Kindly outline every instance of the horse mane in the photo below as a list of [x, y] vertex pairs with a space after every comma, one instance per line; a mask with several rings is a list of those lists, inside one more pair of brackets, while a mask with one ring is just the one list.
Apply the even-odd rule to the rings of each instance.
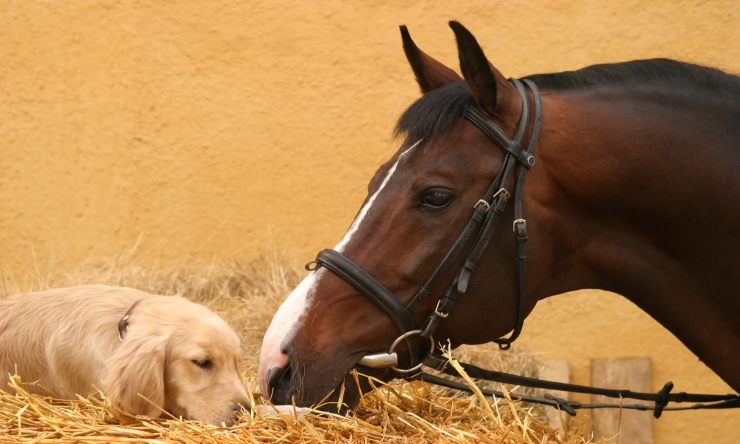
[[417, 100], [402, 114], [397, 123], [394, 132], [396, 136], [405, 134], [409, 140], [430, 140], [448, 131], [457, 120], [462, 117], [466, 108], [472, 101], [472, 96], [466, 84], [462, 79], [431, 91], [425, 94]]
[[[718, 69], [666, 59], [649, 59], [610, 64], [600, 64], [587, 67], [579, 70], [556, 73], [531, 75], [524, 77], [533, 81], [543, 90], [572, 90], [609, 85], [644, 86], [679, 89], [684, 93], [693, 92], [702, 96], [711, 96], [733, 107], [740, 103], [740, 77], [726, 73]], [[411, 140], [430, 140], [448, 131], [457, 120], [462, 117], [464, 110], [472, 100], [471, 94], [464, 81], [460, 80], [427, 93], [417, 100], [402, 114], [397, 123], [394, 132], [396, 136], [405, 135]]]
[[556, 73], [526, 76], [543, 89], [560, 90], [575, 89], [592, 86], [611, 85], [615, 84], [626, 85], [642, 85], [646, 84], [675, 87], [680, 86], [696, 89], [713, 91], [724, 93], [740, 94], [740, 77], [726, 73], [718, 69], [661, 58], [641, 60], [610, 64], [597, 64], [579, 70]]

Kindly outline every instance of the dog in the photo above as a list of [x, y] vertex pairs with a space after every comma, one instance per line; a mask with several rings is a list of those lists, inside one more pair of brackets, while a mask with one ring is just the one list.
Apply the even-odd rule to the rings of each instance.
[[172, 415], [214, 424], [232, 424], [238, 411], [248, 407], [247, 395], [239, 371], [240, 339], [223, 319], [205, 307], [178, 296], [155, 295], [129, 288], [97, 285], [55, 289], [12, 296], [0, 300], [0, 387], [9, 390], [9, 374], [18, 374], [23, 381], [38, 381], [38, 388], [30, 388], [37, 393], [47, 392], [60, 398], [76, 394], [88, 395], [100, 388], [113, 406], [133, 414], [159, 417], [166, 411]]

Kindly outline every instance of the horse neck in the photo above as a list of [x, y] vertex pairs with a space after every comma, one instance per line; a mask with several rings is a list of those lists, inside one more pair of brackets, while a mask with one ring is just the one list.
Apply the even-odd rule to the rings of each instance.
[[[740, 346], [740, 300], [732, 296], [740, 286], [740, 262], [737, 251], [740, 234], [740, 179], [736, 172], [740, 166], [739, 133], [737, 128], [728, 128], [726, 122], [739, 121], [737, 110], [728, 118], [716, 110], [712, 121], [702, 105], [684, 103], [674, 97], [653, 93], [627, 94], [617, 91], [585, 91], [544, 94], [544, 121], [537, 166], [532, 171], [526, 193], [532, 227], [530, 238], [542, 246], [532, 248], [534, 274], [532, 278], [538, 298], [577, 289], [594, 288], [616, 292], [628, 298], [672, 331], [692, 349], [699, 349], [705, 340], [683, 332], [691, 319], [710, 320], [732, 332], [736, 346]], [[538, 227], [546, 234], [536, 237]]]

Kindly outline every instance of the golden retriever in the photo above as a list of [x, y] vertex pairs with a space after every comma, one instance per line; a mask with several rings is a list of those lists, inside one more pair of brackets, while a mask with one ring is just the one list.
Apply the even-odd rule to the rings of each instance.
[[8, 389], [8, 375], [16, 372], [25, 381], [35, 381], [56, 396], [94, 393], [94, 387], [101, 389], [113, 405], [131, 413], [159, 417], [165, 410], [173, 415], [215, 424], [233, 424], [236, 412], [247, 406], [247, 395], [239, 373], [239, 338], [223, 319], [205, 307], [191, 302], [181, 297], [155, 295], [129, 288], [92, 285], [57, 289], [13, 296], [0, 300], [0, 388]]

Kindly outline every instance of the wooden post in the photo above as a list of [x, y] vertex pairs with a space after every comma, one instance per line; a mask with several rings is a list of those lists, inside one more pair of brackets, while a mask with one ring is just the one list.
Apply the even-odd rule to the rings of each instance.
[[[570, 366], [568, 361], [564, 359], [550, 359], [544, 361], [542, 370], [538, 376], [542, 379], [566, 383], [570, 383]], [[564, 436], [564, 431], [569, 419], [569, 415], [554, 408], [545, 408], [545, 415], [551, 427], [558, 431], [560, 437]], [[548, 390], [547, 392], [557, 397], [568, 400], [569, 396], [568, 392], [560, 391], [552, 391]]]
[[[631, 444], [653, 444], [652, 423], [652, 416], [650, 412], [630, 410], [610, 409], [595, 409], [592, 414], [592, 425], [595, 438], [605, 437], [614, 443]], [[649, 357], [627, 357], [623, 358], [606, 358], [592, 359], [591, 363], [592, 377], [592, 385], [602, 387], [647, 392], [652, 391], [651, 382], [651, 362]], [[592, 403], [598, 403], [621, 402], [617, 399], [593, 395]], [[644, 401], [624, 400], [626, 404]]]

